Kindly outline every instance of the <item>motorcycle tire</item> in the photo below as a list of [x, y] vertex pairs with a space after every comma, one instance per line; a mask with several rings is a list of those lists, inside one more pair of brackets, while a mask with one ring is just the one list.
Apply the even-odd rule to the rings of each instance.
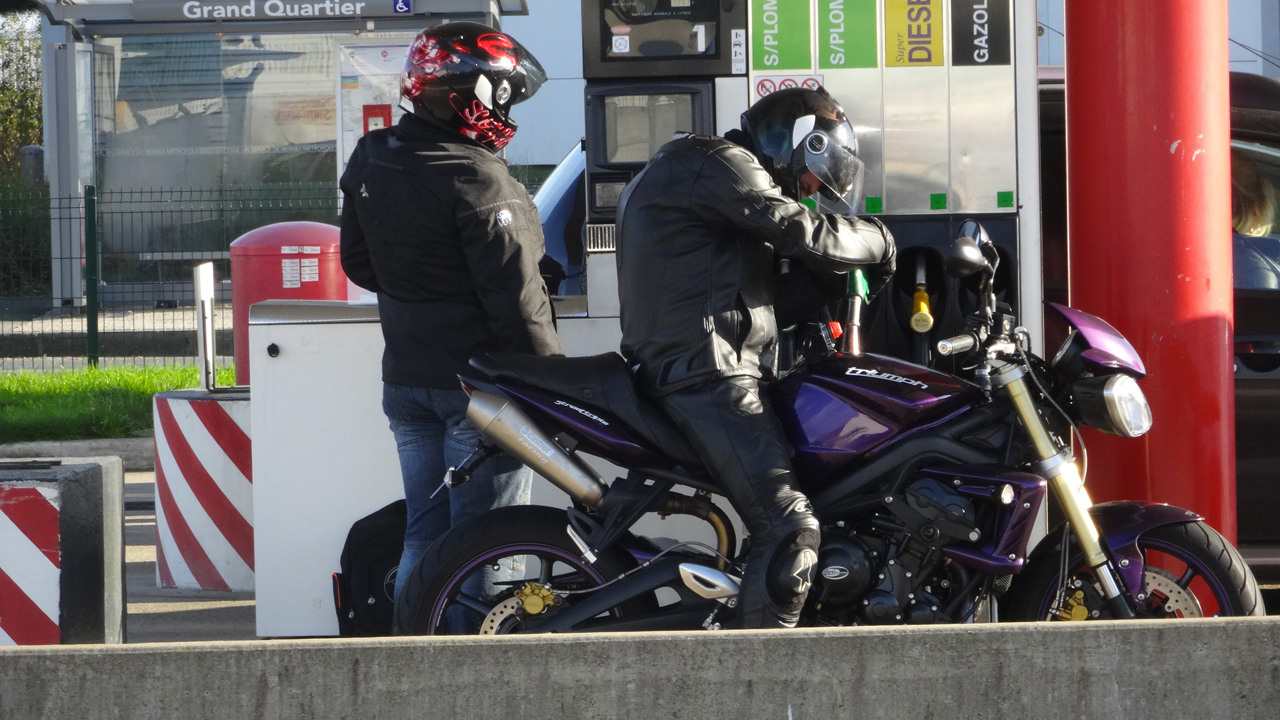
[[[530, 580], [559, 590], [582, 590], [598, 586], [637, 567], [637, 563], [626, 551], [615, 545], [597, 554], [596, 563], [588, 564], [568, 534], [566, 511], [542, 506], [517, 506], [496, 509], [478, 518], [454, 527], [434, 543], [405, 580], [395, 608], [395, 629], [400, 635], [427, 635], [469, 633], [500, 634], [522, 632], [521, 621], [526, 607], [514, 599]], [[498, 584], [497, 595], [479, 597], [463, 585], [476, 573], [506, 559], [516, 559], [523, 572], [516, 578], [507, 578]], [[627, 601], [609, 612], [616, 617], [636, 616], [657, 607], [651, 595]], [[449, 617], [445, 615], [454, 606], [463, 608]]]
[[[1144, 567], [1142, 601], [1129, 600], [1138, 618], [1160, 618], [1264, 615], [1265, 610], [1256, 580], [1236, 550], [1218, 533], [1202, 521], [1157, 527], [1139, 537], [1138, 546], [1147, 563]], [[1111, 613], [1078, 545], [1072, 540], [1069, 555], [1067, 578], [1070, 591], [1058, 599], [1061, 570], [1058, 551], [1047, 553], [1017, 578], [1009, 593], [1000, 603], [1000, 618], [1006, 621], [1028, 621], [1110, 619]]]

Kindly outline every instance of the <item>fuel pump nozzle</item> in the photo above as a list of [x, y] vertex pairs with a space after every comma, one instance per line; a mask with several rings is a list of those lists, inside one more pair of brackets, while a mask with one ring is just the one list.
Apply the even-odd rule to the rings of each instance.
[[930, 353], [927, 335], [934, 327], [935, 321], [931, 311], [930, 302], [927, 286], [927, 279], [925, 254], [918, 251], [915, 255], [915, 288], [912, 298], [912, 310], [909, 320], [909, 325], [914, 334], [911, 340], [911, 361], [923, 365], [929, 365]]
[[847, 289], [850, 305], [844, 334], [845, 352], [856, 357], [863, 355], [861, 339], [861, 314], [869, 292], [869, 287], [863, 270], [858, 269], [848, 274]]
[[912, 302], [912, 313], [910, 317], [910, 325], [913, 331], [923, 334], [929, 332], [934, 327], [934, 318], [931, 312], [929, 297], [926, 284], [926, 275], [925, 258], [923, 253], [917, 253], [915, 257], [916, 282]]

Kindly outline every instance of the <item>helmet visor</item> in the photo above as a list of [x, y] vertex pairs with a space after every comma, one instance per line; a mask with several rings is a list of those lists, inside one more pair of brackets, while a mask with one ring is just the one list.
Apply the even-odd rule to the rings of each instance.
[[864, 165], [856, 155], [857, 146], [853, 131], [847, 122], [818, 117], [812, 131], [806, 134], [799, 144], [804, 164], [802, 169], [812, 173], [820, 182], [818, 202], [820, 211], [851, 215], [860, 202], [863, 182]]

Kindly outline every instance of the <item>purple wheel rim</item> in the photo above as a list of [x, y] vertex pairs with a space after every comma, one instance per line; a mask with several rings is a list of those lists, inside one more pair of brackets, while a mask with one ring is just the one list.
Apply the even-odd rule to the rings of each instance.
[[[1228, 597], [1226, 590], [1199, 560], [1184, 555], [1183, 549], [1158, 540], [1145, 537], [1141, 537], [1138, 543], [1145, 561], [1145, 553], [1152, 550], [1170, 555], [1195, 570], [1195, 574], [1204, 580], [1209, 587], [1215, 601], [1218, 605], [1219, 615], [1227, 614], [1231, 604], [1224, 602]], [[1049, 609], [1053, 604], [1054, 597], [1059, 589], [1055, 587], [1053, 594], [1047, 595], [1038, 615], [1042, 619], [1048, 616]], [[1190, 593], [1190, 588], [1184, 588]], [[1072, 565], [1079, 565], [1076, 561]]]
[[430, 634], [434, 634], [441, 622], [444, 611], [450, 599], [475, 568], [496, 558], [521, 554], [529, 554], [544, 558], [548, 556], [558, 559], [584, 572], [598, 583], [603, 583], [603, 577], [588, 565], [583, 565], [579, 558], [555, 546], [543, 545], [513, 545], [494, 549], [474, 559], [453, 575], [445, 587], [432, 610], [431, 619]]

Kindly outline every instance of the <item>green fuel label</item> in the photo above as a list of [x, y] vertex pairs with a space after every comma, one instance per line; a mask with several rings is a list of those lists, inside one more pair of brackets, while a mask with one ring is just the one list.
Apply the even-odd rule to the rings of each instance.
[[848, 68], [876, 68], [878, 64], [876, 0], [819, 0], [818, 6], [819, 18], [819, 67], [823, 69]]
[[758, 0], [751, 4], [752, 20], [752, 39], [751, 56], [754, 70], [809, 70], [811, 66], [811, 6], [809, 0]]

